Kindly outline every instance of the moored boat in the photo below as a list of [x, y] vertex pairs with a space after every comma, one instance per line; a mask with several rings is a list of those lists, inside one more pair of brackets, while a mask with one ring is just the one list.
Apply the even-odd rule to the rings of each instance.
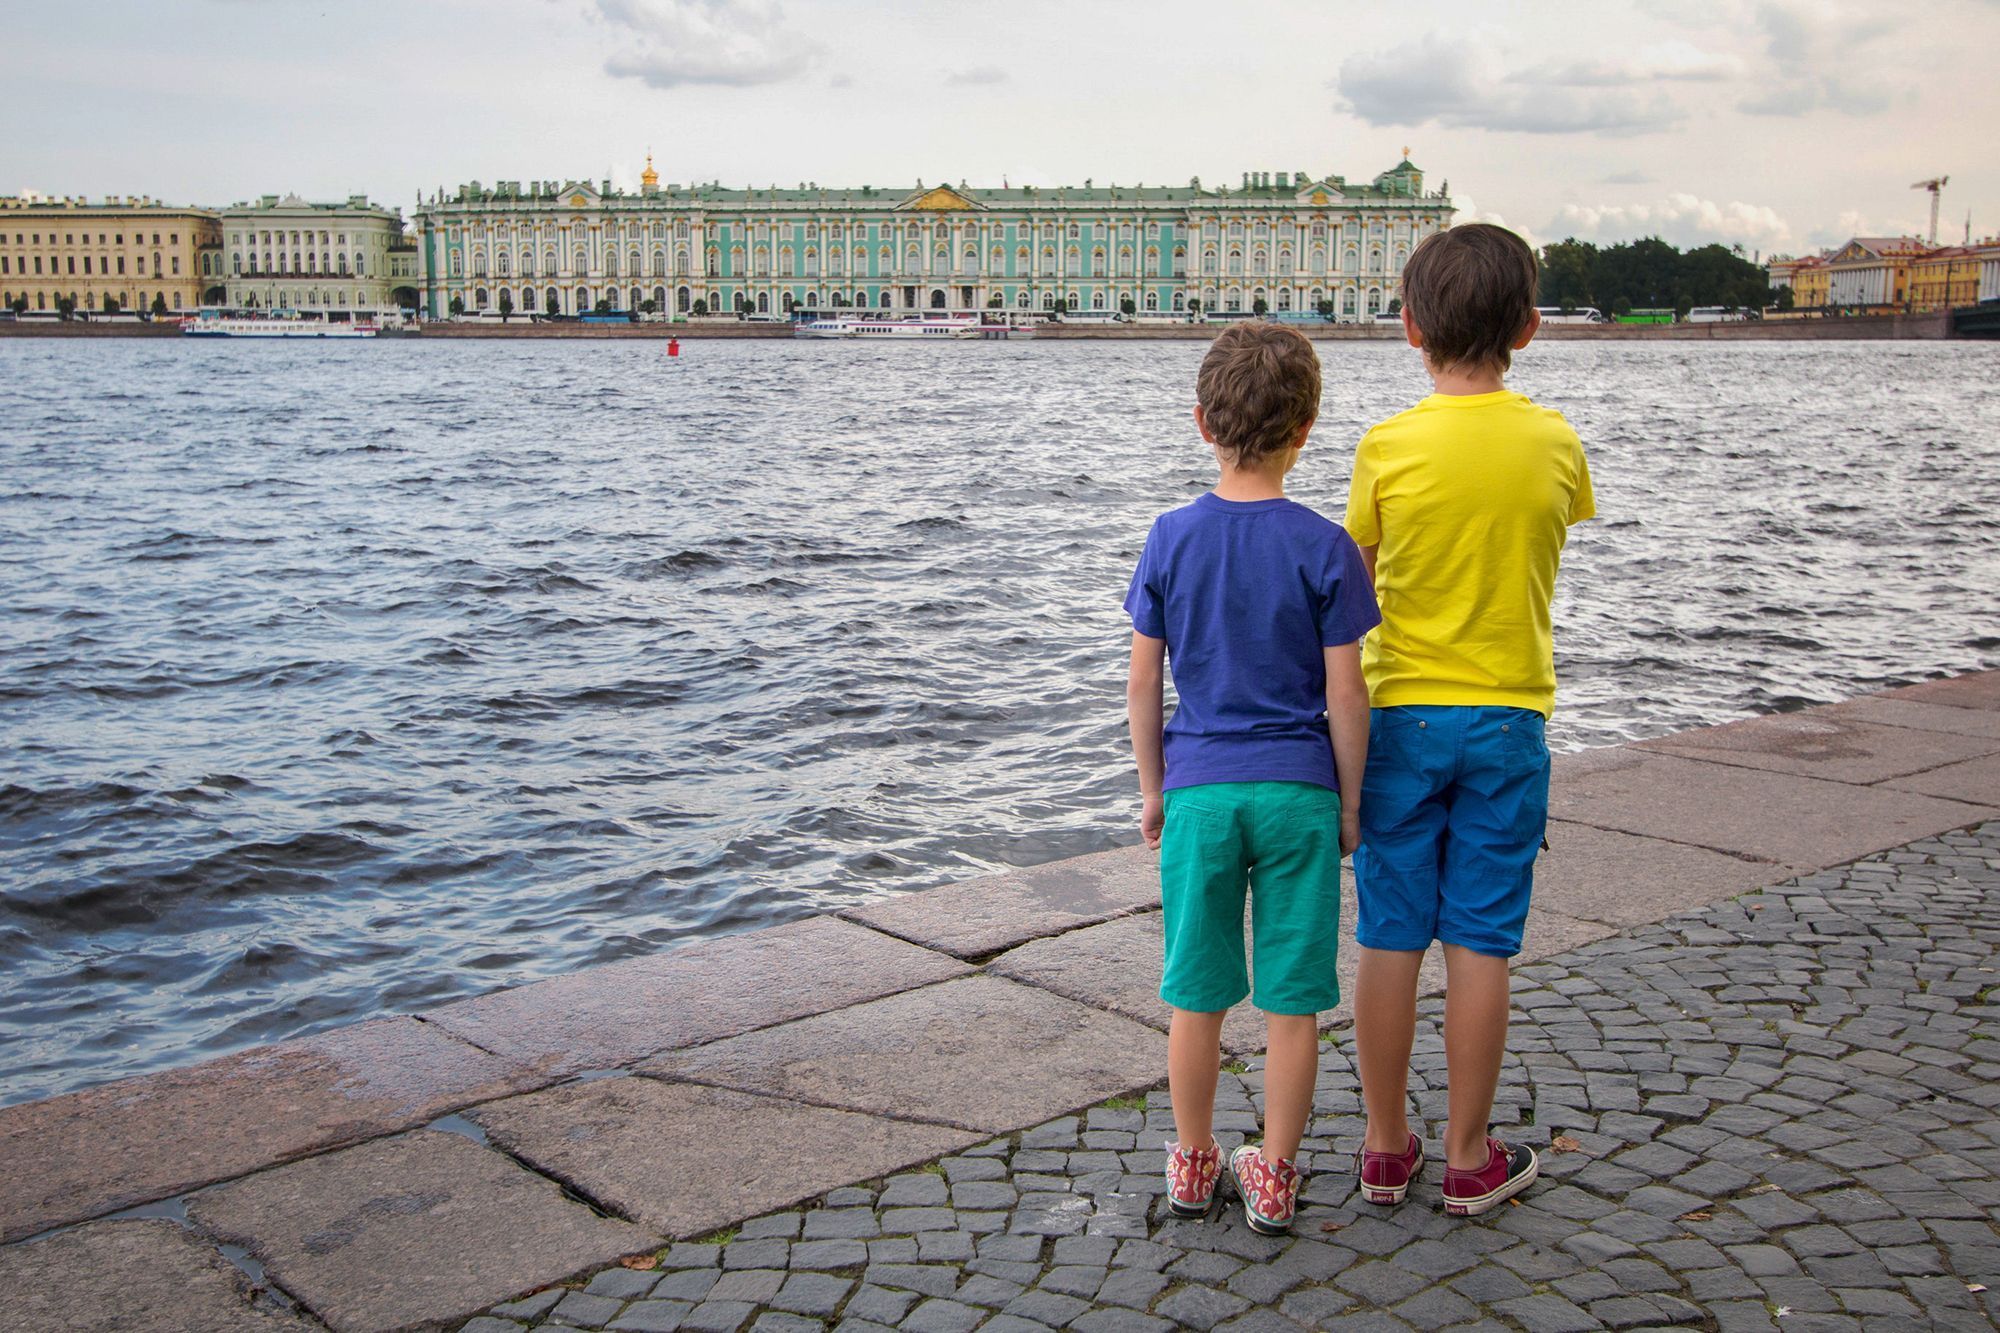
[[1002, 312], [983, 313], [935, 313], [900, 315], [862, 313], [818, 316], [800, 320], [794, 327], [794, 336], [807, 338], [957, 340], [973, 340], [1033, 337], [1034, 325], [1032, 318], [1013, 318]]
[[182, 335], [194, 337], [268, 338], [366, 338], [375, 336], [379, 328], [372, 320], [334, 321], [286, 315], [204, 314], [182, 320], [180, 326]]

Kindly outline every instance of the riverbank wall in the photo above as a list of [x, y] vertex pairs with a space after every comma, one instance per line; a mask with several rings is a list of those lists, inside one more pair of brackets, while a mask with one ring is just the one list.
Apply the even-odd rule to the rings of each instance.
[[[644, 1270], [663, 1247], [812, 1199], [826, 1199], [802, 1239], [831, 1242], [884, 1235], [873, 1209], [834, 1206], [844, 1187], [994, 1143], [1027, 1128], [1161, 1083], [1168, 1013], [1157, 998], [1161, 929], [1155, 857], [1136, 846], [990, 875], [255, 1050], [0, 1110], [0, 1275], [35, 1308], [118, 1308], [130, 1327], [381, 1329], [448, 1326], [498, 1302], [639, 1255]], [[1559, 757], [1521, 967], [1667, 918], [2000, 817], [2000, 670], [1914, 684], [1848, 701]], [[1224, 1046], [1243, 1057], [1262, 1047], [1262, 1023], [1238, 1011], [1224, 1024]], [[1750, 1065], [1715, 1062], [1716, 1095], [1729, 1103], [1754, 1093]], [[1080, 1234], [1084, 1223], [1050, 1206], [1038, 1235]], [[1679, 1191], [1630, 1204], [1685, 1212]], [[1339, 956], [1344, 982], [1352, 983], [1351, 938]], [[1423, 984], [1434, 995], [1442, 981], [1432, 957]], [[675, 1245], [712, 1263], [716, 1247]]]
[[[1740, 323], [1652, 325], [1545, 324], [1538, 339], [1619, 342], [1892, 340], [1942, 340], [1956, 337], [1951, 311], [1913, 315], [1785, 319]], [[630, 339], [791, 339], [790, 324], [719, 321], [603, 325], [522, 321], [518, 323], [433, 321], [406, 329], [385, 330], [382, 337], [429, 340], [556, 339], [595, 341]], [[1222, 330], [1219, 324], [1051, 323], [1037, 327], [1038, 340], [1209, 341]], [[0, 322], [0, 337], [177, 337], [175, 323]], [[1387, 321], [1357, 324], [1294, 324], [1315, 341], [1401, 341], [1401, 325]]]

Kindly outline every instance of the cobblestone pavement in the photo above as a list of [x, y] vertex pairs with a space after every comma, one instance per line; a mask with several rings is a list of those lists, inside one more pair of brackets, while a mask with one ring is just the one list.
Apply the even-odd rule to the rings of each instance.
[[[1987, 823], [1613, 937], [1515, 972], [1515, 1027], [1496, 1112], [1502, 1132], [1538, 1147], [1544, 1178], [1513, 1205], [1474, 1220], [1446, 1219], [1438, 1203], [1436, 1145], [1444, 1108], [1440, 1001], [1424, 1002], [1412, 1091], [1433, 1143], [1433, 1164], [1401, 1208], [1378, 1210], [1356, 1200], [1350, 1156], [1363, 1130], [1348, 1037], [1325, 1047], [1301, 1214], [1293, 1238], [1256, 1237], [1231, 1206], [1195, 1223], [1167, 1219], [1161, 1205], [1161, 1145], [1172, 1127], [1163, 1093], [1090, 1109], [908, 1173], [831, 1192], [813, 1206], [758, 1218], [709, 1242], [672, 1245], [651, 1272], [619, 1268], [500, 1307], [464, 1326], [469, 1333], [571, 1328], [952, 1333], [1069, 1327], [1088, 1333], [1200, 1330], [1523, 1328], [1541, 1333], [1647, 1326], [1740, 1330], [1987, 1328], [2000, 1313], [2000, 854], [2000, 823]], [[1255, 1064], [1225, 1072], [1217, 1126], [1225, 1145], [1256, 1132], [1260, 1078]]]

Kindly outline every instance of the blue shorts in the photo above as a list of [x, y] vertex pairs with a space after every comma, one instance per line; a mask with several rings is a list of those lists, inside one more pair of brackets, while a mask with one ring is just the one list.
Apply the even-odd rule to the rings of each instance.
[[1360, 810], [1361, 844], [1353, 859], [1357, 902], [1356, 940], [1362, 947], [1396, 951], [1424, 951], [1434, 939], [1491, 956], [1510, 957], [1520, 951], [1530, 900], [1533, 866], [1546, 829], [1550, 766], [1541, 714], [1513, 707], [1408, 706], [1373, 710]]

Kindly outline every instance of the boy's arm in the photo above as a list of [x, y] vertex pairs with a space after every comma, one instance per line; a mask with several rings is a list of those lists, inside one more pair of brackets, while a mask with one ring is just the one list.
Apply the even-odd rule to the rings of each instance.
[[1340, 789], [1340, 844], [1343, 855], [1353, 853], [1360, 841], [1359, 813], [1370, 723], [1369, 697], [1361, 668], [1359, 642], [1324, 648], [1328, 723]]
[[1376, 573], [1379, 545], [1372, 544], [1357, 547], [1368, 576], [1371, 589], [1376, 587]]
[[1163, 794], [1163, 687], [1166, 641], [1133, 631], [1127, 695], [1129, 725], [1142, 799], [1141, 832], [1147, 848], [1158, 850], [1164, 822]]

